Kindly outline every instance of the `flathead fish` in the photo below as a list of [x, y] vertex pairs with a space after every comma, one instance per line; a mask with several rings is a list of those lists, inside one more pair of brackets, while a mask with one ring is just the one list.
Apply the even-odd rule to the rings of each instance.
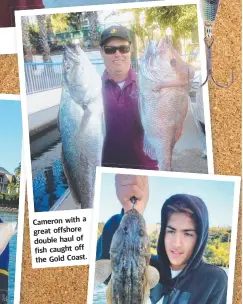
[[112, 239], [110, 250], [110, 260], [100, 260], [96, 261], [95, 279], [96, 285], [104, 282], [111, 274], [106, 293], [107, 304], [143, 304], [147, 303], [150, 291], [159, 281], [159, 273], [156, 268], [149, 265], [151, 255], [149, 239], [146, 229], [145, 221], [142, 215], [135, 209], [132, 209], [124, 214], [121, 222]]
[[62, 147], [62, 160], [64, 172], [67, 179], [70, 191], [76, 203], [83, 208], [92, 208], [93, 204], [94, 189], [96, 166], [101, 166], [103, 143], [105, 134], [103, 105], [102, 92], [102, 84], [100, 75], [97, 73], [95, 68], [91, 63], [82, 49], [78, 45], [73, 45], [65, 48], [63, 63], [64, 77], [61, 100], [58, 117], [58, 127], [61, 135]]
[[150, 41], [142, 59], [139, 70], [139, 107], [141, 119], [144, 130], [144, 151], [151, 158], [157, 160], [160, 170], [171, 171], [171, 164], [172, 152], [175, 144], [181, 136], [184, 122], [188, 109], [189, 95], [189, 84], [194, 76], [194, 72], [188, 64], [183, 61], [178, 53], [173, 47], [169, 41], [161, 38], [158, 42], [154, 41]]
[[17, 227], [17, 223], [15, 222], [8, 222], [4, 223], [0, 223], [0, 256], [5, 249], [13, 235], [17, 232], [16, 227]]

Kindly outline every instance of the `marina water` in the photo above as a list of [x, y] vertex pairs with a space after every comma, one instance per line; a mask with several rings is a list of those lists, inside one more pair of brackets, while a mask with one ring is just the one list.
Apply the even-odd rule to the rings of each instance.
[[[8, 304], [13, 304], [14, 302], [14, 295], [15, 279], [16, 259], [17, 236], [17, 234], [16, 233], [11, 239], [9, 243], [10, 247], [9, 267], [9, 279], [8, 298]], [[3, 222], [16, 222], [18, 219], [18, 212], [4, 212], [0, 211], [0, 217]]]

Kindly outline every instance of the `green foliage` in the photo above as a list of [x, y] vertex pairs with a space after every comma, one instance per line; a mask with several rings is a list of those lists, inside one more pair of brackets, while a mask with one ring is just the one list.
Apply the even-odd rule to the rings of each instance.
[[167, 27], [172, 27], [172, 34], [176, 40], [182, 37], [187, 38], [185, 37], [190, 37], [192, 30], [197, 23], [197, 16], [196, 5], [181, 5], [183, 6], [156, 7], [146, 9], [146, 23], [156, 23], [164, 33]]
[[10, 194], [0, 192], [0, 200], [6, 199], [4, 200], [9, 201], [14, 200], [19, 198], [19, 194], [18, 193]]
[[68, 23], [68, 19], [70, 14], [55, 14], [51, 15], [51, 22], [54, 33], [61, 33], [67, 31], [69, 26]]
[[[229, 262], [230, 244], [231, 228], [229, 227], [222, 228], [214, 227], [209, 229], [209, 236], [208, 241], [204, 255], [204, 260], [208, 263], [224, 267], [228, 267], [229, 266]], [[150, 240], [151, 252], [153, 254], [157, 254], [157, 246], [159, 234], [157, 231], [153, 231], [149, 236]]]
[[21, 171], [21, 163], [20, 161], [18, 165], [14, 170], [14, 172], [17, 183], [21, 182], [20, 181]]
[[[169, 27], [172, 29], [172, 35], [171, 40], [175, 47], [180, 48], [180, 43], [179, 39], [193, 38], [193, 42], [197, 43], [198, 39], [197, 24], [197, 12], [196, 5], [184, 5], [180, 6], [167, 6], [161, 7], [143, 8], [133, 9], [133, 11], [135, 22], [131, 26], [132, 31], [135, 31], [137, 35], [142, 43], [143, 50], [147, 40], [157, 39], [165, 36], [166, 29]], [[158, 38], [156, 35], [156, 30], [160, 31]], [[127, 10], [121, 10], [121, 12], [127, 12]]]
[[156, 255], [157, 255], [157, 249], [155, 249], [151, 247], [151, 254]]
[[39, 36], [39, 29], [37, 24], [29, 24], [28, 29], [30, 42], [33, 49], [38, 50], [40, 49]]
[[218, 243], [220, 242], [213, 244], [208, 244], [205, 251], [204, 257], [205, 261], [211, 264], [212, 264], [225, 267], [229, 267], [229, 257], [230, 247], [230, 243]]
[[98, 234], [97, 238], [100, 238], [98, 237], [102, 234], [104, 226], [104, 222], [100, 222], [99, 224], [98, 222]]
[[209, 237], [207, 246], [205, 251], [204, 258], [206, 262], [220, 266], [227, 267], [229, 266], [230, 243], [231, 230], [232, 229], [228, 227], [226, 228], [220, 228], [214, 227], [209, 230]]
[[71, 30], [80, 30], [82, 25], [83, 19], [85, 13], [79, 12], [77, 13], [71, 13], [66, 15], [68, 15], [67, 18], [67, 23]]
[[9, 194], [14, 195], [16, 193], [16, 189], [20, 188], [19, 187], [19, 184], [17, 183], [11, 182], [13, 183], [9, 183], [7, 187], [8, 189]]
[[15, 193], [16, 194], [12, 194], [0, 193], [0, 207], [7, 208], [18, 208], [19, 204], [19, 194]]
[[159, 234], [157, 231], [153, 231], [149, 236], [150, 240], [150, 247], [154, 249], [156, 252], [157, 250], [157, 246]]

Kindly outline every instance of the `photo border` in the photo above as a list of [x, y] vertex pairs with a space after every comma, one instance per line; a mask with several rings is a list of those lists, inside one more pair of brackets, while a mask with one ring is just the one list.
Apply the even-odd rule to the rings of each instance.
[[[21, 19], [22, 16], [32, 16], [59, 13], [68, 13], [82, 11], [102, 11], [114, 9], [122, 9], [127, 8], [127, 3], [123, 4], [115, 4], [99, 5], [85, 6], [62, 8], [55, 8], [31, 10], [17, 11], [15, 12], [16, 20], [17, 41], [18, 53], [18, 59], [20, 83], [20, 87], [22, 106], [23, 123], [24, 131], [24, 137], [25, 157], [27, 172], [28, 202], [30, 218], [34, 212], [34, 204], [32, 180], [31, 159], [29, 134], [28, 117], [25, 80], [24, 62], [22, 38]], [[204, 27], [200, 12], [199, 5], [197, 0], [174, 0], [172, 1], [167, 0], [163, 1], [159, 1], [141, 2], [129, 3], [129, 8], [154, 7], [166, 6], [185, 5], [193, 4], [197, 6], [198, 25], [199, 35], [200, 55], [201, 69], [202, 77], [206, 76], [206, 56], [204, 44]], [[206, 134], [207, 154], [207, 160], [208, 174], [214, 174], [212, 141], [211, 120], [209, 102], [208, 85], [206, 84], [203, 88], [203, 99]]]
[[[97, 5], [57, 8], [30, 10], [15, 11], [16, 31], [17, 41], [18, 61], [20, 85], [20, 92], [22, 108], [23, 126], [24, 149], [25, 153], [24, 153], [26, 168], [27, 190], [29, 217], [29, 223], [31, 224], [34, 218], [38, 216], [34, 209], [34, 203], [33, 184], [30, 147], [29, 128], [28, 115], [27, 98], [25, 82], [24, 60], [23, 51], [21, 17], [24, 16], [31, 16], [52, 14], [61, 13], [67, 13], [85, 11], [102, 11], [118, 9], [127, 9], [127, 3], [111, 4]], [[129, 3], [129, 8], [153, 7], [170, 6], [196, 5], [197, 9], [197, 15], [198, 23], [197, 25], [199, 37], [201, 73], [202, 77], [206, 76], [206, 56], [204, 38], [204, 26], [199, 5], [198, 0], [172, 0], [174, 1], [166, 0], [165, 1], [161, 1], [139, 2]], [[207, 149], [207, 162], [208, 174], [214, 174], [212, 141], [211, 120], [209, 102], [208, 83], [202, 89], [205, 124]], [[30, 235], [30, 243], [33, 244], [33, 237], [31, 232]], [[31, 244], [31, 257], [33, 247]], [[55, 215], [53, 212], [53, 218]]]
[[16, 34], [16, 30], [15, 27], [0, 27], [0, 42], [1, 40], [0, 49], [0, 57], [1, 55], [5, 55], [16, 54], [17, 52]]
[[214, 181], [219, 181], [234, 182], [234, 192], [233, 207], [231, 239], [230, 253], [229, 264], [228, 285], [227, 290], [227, 300], [226, 304], [232, 304], [233, 297], [235, 265], [237, 237], [240, 198], [240, 194], [241, 176], [211, 175], [202, 174], [194, 173], [181, 173], [161, 171], [157, 171], [134, 169], [109, 168], [105, 167], [97, 167], [96, 170], [95, 196], [94, 200], [93, 217], [93, 230], [91, 236], [91, 241], [89, 263], [88, 294], [87, 292], [87, 304], [93, 304], [94, 281], [95, 271], [96, 252], [97, 242], [97, 235], [99, 216], [100, 194], [101, 190], [101, 186], [102, 174], [105, 173], [137, 175], [141, 175], [163, 177], [187, 179], [207, 180]]
[[[23, 131], [23, 118], [22, 111], [20, 111], [22, 118], [22, 137], [21, 160], [21, 169], [20, 182], [19, 199], [18, 218], [17, 235], [16, 254], [15, 256], [16, 260], [15, 267], [15, 271], [14, 300], [14, 304], [19, 304], [20, 302], [21, 279], [22, 269], [22, 265], [23, 243], [24, 222], [25, 206], [25, 171], [24, 154]], [[0, 100], [8, 101], [16, 101], [21, 103], [20, 96], [12, 94], [0, 94]]]

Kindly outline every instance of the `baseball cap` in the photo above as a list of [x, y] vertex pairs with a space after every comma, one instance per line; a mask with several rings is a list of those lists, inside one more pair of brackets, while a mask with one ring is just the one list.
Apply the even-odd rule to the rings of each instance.
[[105, 42], [108, 38], [115, 37], [124, 39], [130, 42], [131, 44], [131, 38], [128, 30], [124, 27], [120, 25], [114, 25], [104, 30], [101, 35], [100, 46], [103, 46]]

